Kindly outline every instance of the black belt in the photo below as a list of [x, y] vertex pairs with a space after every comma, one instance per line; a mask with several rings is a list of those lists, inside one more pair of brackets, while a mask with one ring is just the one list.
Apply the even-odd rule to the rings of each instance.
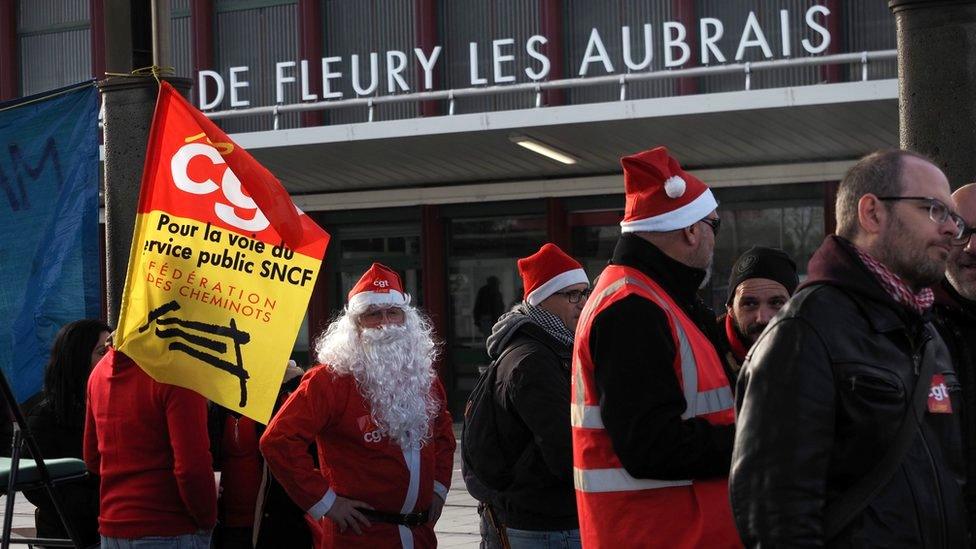
[[426, 524], [429, 520], [429, 511], [424, 511], [415, 513], [401, 514], [388, 513], [360, 508], [359, 511], [369, 519], [380, 522], [407, 526], [412, 527]]

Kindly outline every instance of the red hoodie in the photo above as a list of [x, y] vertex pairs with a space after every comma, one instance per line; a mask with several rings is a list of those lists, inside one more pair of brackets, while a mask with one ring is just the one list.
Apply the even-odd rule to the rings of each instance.
[[111, 348], [93, 370], [89, 379], [84, 442], [84, 459], [91, 473], [100, 476], [100, 493], [99, 532], [106, 537], [137, 538], [152, 536], [176, 536], [213, 528], [216, 521], [216, 492], [209, 448], [206, 399], [190, 390], [156, 382], [128, 357]]

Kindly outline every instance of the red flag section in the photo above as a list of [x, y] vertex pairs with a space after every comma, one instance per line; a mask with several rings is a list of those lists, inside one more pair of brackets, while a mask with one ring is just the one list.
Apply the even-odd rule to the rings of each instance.
[[211, 400], [263, 423], [269, 418], [330, 237], [295, 205], [277, 179], [165, 82], [161, 86], [152, 124], [117, 337], [117, 347], [157, 380], [193, 389]]

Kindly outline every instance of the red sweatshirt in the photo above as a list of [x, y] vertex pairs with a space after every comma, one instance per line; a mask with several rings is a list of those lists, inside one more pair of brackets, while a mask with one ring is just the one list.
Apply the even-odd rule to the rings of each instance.
[[84, 459], [90, 471], [100, 476], [100, 495], [99, 532], [107, 537], [136, 538], [151, 536], [175, 536], [213, 528], [216, 521], [216, 490], [209, 449], [206, 399], [190, 390], [156, 382], [126, 355], [111, 348], [93, 370], [89, 379], [84, 444]]

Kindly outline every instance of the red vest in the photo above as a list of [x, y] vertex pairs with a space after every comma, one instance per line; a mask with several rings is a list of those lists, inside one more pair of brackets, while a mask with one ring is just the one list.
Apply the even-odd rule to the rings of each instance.
[[715, 425], [728, 425], [734, 422], [732, 391], [714, 347], [702, 332], [657, 283], [636, 269], [612, 264], [604, 270], [580, 318], [573, 359], [571, 418], [574, 452], [574, 475], [583, 547], [620, 549], [624, 547], [711, 548], [742, 547], [732, 518], [726, 477], [704, 480], [669, 480], [637, 479], [627, 473], [613, 449], [610, 438], [603, 425], [589, 344], [590, 329], [597, 315], [612, 304], [630, 295], [637, 295], [654, 303], [664, 311], [671, 327], [676, 353], [674, 369], [688, 405], [681, 419], [700, 417]]

